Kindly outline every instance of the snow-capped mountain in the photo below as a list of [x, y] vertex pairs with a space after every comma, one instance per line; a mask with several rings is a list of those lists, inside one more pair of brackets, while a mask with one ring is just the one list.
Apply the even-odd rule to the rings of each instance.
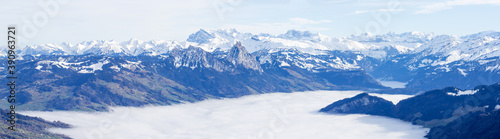
[[[498, 48], [494, 47], [498, 40], [499, 32], [488, 31], [462, 37], [446, 35], [436, 35], [431, 33], [413, 32], [402, 33], [400, 34], [391, 33], [380, 35], [372, 35], [367, 33], [340, 38], [324, 36], [318, 33], [312, 33], [308, 31], [304, 31], [290, 30], [283, 34], [276, 35], [260, 34], [256, 35], [249, 33], [241, 33], [233, 29], [224, 29], [209, 31], [201, 29], [190, 35], [186, 41], [160, 41], [156, 40], [148, 41], [144, 41], [133, 39], [123, 42], [99, 40], [100, 41], [89, 41], [76, 44], [50, 44], [26, 46], [22, 51], [22, 55], [55, 54], [80, 55], [92, 53], [94, 54], [111, 55], [116, 54], [137, 56], [138, 55], [158, 55], [167, 54], [175, 48], [187, 48], [191, 46], [199, 47], [206, 51], [211, 52], [218, 50], [228, 51], [237, 42], [241, 42], [250, 53], [264, 49], [285, 48], [293, 48], [311, 54], [322, 54], [323, 51], [331, 51], [335, 50], [344, 51], [356, 51], [368, 56], [382, 59], [392, 55], [417, 53], [425, 51], [428, 54], [445, 53], [450, 55], [454, 54], [453, 50], [466, 50], [462, 47], [475, 46], [472, 48], [484, 48], [479, 46], [486, 45], [491, 47], [478, 53], [479, 49], [467, 50], [478, 54], [468, 57], [473, 59], [479, 57], [483, 54], [498, 50]], [[490, 55], [498, 55], [496, 52]]]
[[423, 44], [419, 47], [408, 53], [395, 55], [379, 66], [371, 74], [377, 78], [409, 82], [408, 87], [417, 88], [435, 89], [447, 86], [454, 86], [468, 89], [481, 84], [491, 84], [499, 81], [500, 73], [500, 36], [498, 32], [487, 31], [461, 37], [446, 35], [440, 35], [433, 37], [428, 42]]
[[[112, 41], [95, 41], [87, 42], [76, 45], [45, 45], [41, 48], [53, 48], [50, 54], [23, 55], [21, 60], [16, 61], [16, 65], [21, 68], [16, 70], [19, 76], [19, 93], [15, 95], [25, 101], [17, 103], [21, 109], [42, 110], [67, 110], [71, 109], [86, 110], [106, 110], [106, 106], [138, 106], [150, 104], [157, 104], [164, 105], [188, 101], [192, 102], [210, 98], [227, 98], [259, 93], [338, 89], [386, 89], [365, 71], [356, 65], [352, 58], [343, 56], [329, 57], [304, 53], [298, 51], [294, 54], [283, 51], [279, 53], [249, 53], [241, 42], [236, 42], [228, 51], [220, 49], [212, 52], [206, 51], [200, 47], [190, 46], [186, 48], [176, 47], [164, 55], [155, 55], [155, 53], [132, 55], [136, 46], [146, 46], [155, 43], [132, 40], [124, 43], [119, 43]], [[276, 66], [277, 61], [286, 61], [292, 65], [285, 66], [281, 63]], [[1, 73], [6, 77], [6, 68], [0, 68]], [[267, 57], [268, 62], [261, 63], [262, 57]], [[82, 55], [68, 55], [72, 53], [82, 53]], [[79, 46], [92, 46], [87, 48]], [[135, 47], [126, 47], [130, 45]]]
[[286, 67], [293, 66], [301, 68], [313, 72], [327, 71], [350, 70], [362, 70], [359, 64], [357, 64], [357, 60], [361, 60], [363, 56], [361, 55], [356, 55], [356, 57], [349, 56], [343, 55], [330, 54], [320, 55], [315, 55], [303, 52], [296, 49], [277, 48], [273, 49], [267, 49], [255, 52], [254, 54], [257, 55], [260, 62], [260, 64], [270, 64], [277, 65], [280, 67]]
[[[104, 106], [116, 105], [125, 106], [136, 106], [150, 104], [168, 104], [186, 101], [195, 101], [208, 98], [235, 97], [250, 94], [270, 92], [283, 92], [325, 89], [364, 89], [369, 90], [375, 88], [388, 92], [413, 93], [420, 91], [451, 86], [469, 89], [477, 85], [500, 82], [500, 33], [490, 31], [464, 36], [439, 35], [417, 32], [378, 35], [364, 34], [339, 38], [331, 37], [305, 31], [291, 30], [279, 35], [241, 33], [233, 29], [207, 31], [202, 29], [192, 35], [185, 41], [161, 41], [157, 40], [145, 41], [134, 39], [122, 42], [110, 40], [88, 41], [76, 44], [48, 44], [27, 46], [21, 50], [19, 60], [20, 83], [27, 85], [21, 87], [20, 97], [37, 97], [37, 99], [26, 99], [29, 105], [33, 104], [40, 105], [47, 109], [63, 109], [102, 110]], [[376, 79], [393, 80], [407, 82], [406, 89], [389, 89], [382, 86]], [[50, 92], [56, 94], [60, 92], [70, 92], [52, 96], [41, 96], [38, 92]], [[63, 107], [59, 103], [69, 104]], [[65, 96], [76, 96], [70, 98]]]
[[[422, 55], [441, 55], [444, 57], [438, 61], [434, 61], [431, 65], [443, 65], [448, 64], [452, 62], [461, 60], [466, 61], [472, 61], [483, 60], [500, 56], [500, 32], [493, 32], [489, 31], [487, 32], [482, 32], [475, 34], [464, 36], [463, 37], [443, 35], [437, 36], [421, 47], [415, 50], [413, 53], [422, 53]], [[485, 61], [480, 63], [487, 62]]]
[[[190, 35], [186, 41], [160, 41], [156, 40], [148, 41], [142, 41], [134, 39], [123, 42], [100, 40], [83, 42], [76, 44], [71, 44], [63, 43], [58, 45], [54, 44], [37, 45], [27, 46], [22, 50], [22, 55], [44, 55], [51, 54], [74, 55], [94, 54], [111, 55], [129, 55], [133, 56], [142, 55], [158, 55], [167, 54], [175, 48], [187, 48], [191, 46], [199, 47], [206, 51], [211, 52], [216, 50], [227, 51], [237, 42], [241, 42], [242, 45], [246, 46], [247, 51], [251, 53], [264, 49], [287, 48], [293, 48], [311, 54], [322, 54], [326, 51], [338, 50], [343, 51], [358, 51], [368, 56], [379, 58], [385, 58], [387, 55], [385, 51], [395, 49], [399, 53], [404, 53], [409, 51], [420, 45], [425, 39], [414, 41], [405, 38], [418, 39], [424, 37], [430, 37], [431, 35], [425, 34], [422, 36], [414, 36], [406, 34], [388, 34], [384, 36], [361, 35], [341, 38], [337, 38], [325, 36], [318, 33], [312, 33], [308, 31], [304, 31], [290, 30], [283, 34], [278, 35], [242, 33], [232, 29], [224, 29], [209, 31], [201, 29]], [[424, 33], [412, 33], [417, 35], [421, 35]], [[382, 38], [383, 41], [376, 41]]]
[[184, 42], [172, 41], [161, 41], [155, 40], [147, 41], [143, 41], [135, 39], [130, 39], [132, 40], [122, 42], [118, 42], [113, 40], [107, 41], [108, 40], [103, 40], [87, 41], [76, 44], [72, 44], [64, 43], [58, 45], [56, 44], [32, 45], [24, 47], [21, 51], [21, 55], [84, 55], [88, 54], [103, 55], [126, 55], [130, 56], [147, 55], [159, 55], [166, 54], [176, 48], [184, 48], [185, 44]]
[[[218, 68], [217, 71], [231, 70], [241, 64], [245, 68], [262, 71], [262, 65], [268, 64], [280, 67], [295, 67], [312, 72], [344, 71], [363, 70], [378, 79], [408, 82], [407, 87], [433, 89], [452, 85], [463, 88], [469, 88], [481, 84], [489, 84], [498, 81], [496, 77], [500, 77], [500, 32], [487, 31], [465, 36], [437, 35], [432, 33], [410, 32], [397, 34], [392, 32], [380, 35], [373, 35], [367, 33], [345, 37], [329, 37], [321, 34], [304, 31], [291, 30], [279, 35], [242, 33], [232, 29], [205, 30], [201, 29], [189, 36], [186, 41], [161, 41], [157, 40], [145, 41], [134, 39], [122, 42], [112, 41], [89, 41], [76, 44], [48, 44], [27, 46], [21, 50], [21, 55], [85, 55], [89, 54], [111, 56], [170, 56], [177, 57], [177, 67], [189, 66], [193, 68], [198, 66], [208, 68]], [[189, 56], [179, 57], [188, 48], [191, 56], [213, 57], [221, 59], [225, 62], [229, 61], [234, 67], [230, 68], [215, 63]], [[237, 53], [242, 51], [233, 46], [239, 42], [247, 52]], [[457, 81], [446, 80], [452, 78]]]

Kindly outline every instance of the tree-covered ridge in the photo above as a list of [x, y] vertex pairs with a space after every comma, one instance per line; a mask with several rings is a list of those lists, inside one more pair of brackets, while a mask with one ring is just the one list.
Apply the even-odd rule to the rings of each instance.
[[16, 114], [16, 118], [17, 120], [14, 128], [16, 131], [9, 130], [7, 127], [11, 125], [6, 120], [9, 112], [6, 110], [0, 110], [0, 116], [2, 120], [0, 123], [0, 137], [9, 139], [18, 138], [56, 138], [54, 139], [63, 138], [70, 138], [63, 135], [51, 133], [45, 129], [52, 128], [70, 128], [70, 125], [63, 123], [59, 121], [50, 122], [38, 117], [32, 117], [20, 114]]

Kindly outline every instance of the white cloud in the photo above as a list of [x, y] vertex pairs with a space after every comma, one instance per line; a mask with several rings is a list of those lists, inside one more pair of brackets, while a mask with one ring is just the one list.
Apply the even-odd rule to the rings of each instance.
[[492, 4], [499, 5], [500, 3], [500, 1], [498, 0], [451, 0], [453, 1], [440, 2], [422, 6], [421, 9], [415, 12], [417, 14], [426, 14], [444, 10], [451, 9], [455, 6], [459, 6], [476, 5], [483, 5]]
[[407, 82], [390, 81], [384, 81], [380, 80], [379, 82], [383, 85], [387, 87], [396, 88], [406, 88]]
[[357, 10], [352, 13], [346, 15], [351, 15], [362, 14], [366, 13], [381, 12], [391, 12], [395, 13], [400, 12], [405, 10], [403, 9], [380, 9], [376, 10]]
[[[210, 100], [194, 103], [166, 106], [152, 106], [141, 108], [114, 108], [113, 112], [92, 113], [72, 112], [20, 112], [27, 115], [38, 116], [50, 120], [58, 120], [75, 125], [73, 129], [52, 129], [53, 132], [65, 134], [77, 139], [90, 137], [97, 138], [240, 138], [244, 139], [251, 138], [356, 138], [381, 138], [385, 139], [398, 138], [423, 138], [428, 129], [398, 120], [376, 116], [360, 115], [329, 115], [316, 112], [321, 108], [335, 101], [361, 93], [360, 91], [311, 91], [313, 92], [276, 93], [248, 96], [236, 99]], [[397, 96], [385, 95], [381, 96], [390, 100], [399, 100], [408, 96]]]

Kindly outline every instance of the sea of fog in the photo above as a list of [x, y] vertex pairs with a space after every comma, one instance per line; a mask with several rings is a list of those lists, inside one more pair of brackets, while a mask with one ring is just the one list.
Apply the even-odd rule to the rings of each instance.
[[[58, 120], [73, 125], [75, 128], [65, 129], [48, 129], [52, 132], [64, 134], [76, 139], [85, 138], [138, 138], [145, 139], [150, 138], [154, 139], [159, 138], [180, 138], [249, 139], [286, 139], [299, 138], [332, 139], [336, 138], [363, 139], [368, 138], [391, 139], [402, 138], [406, 139], [417, 138], [423, 138], [429, 129], [398, 120], [384, 117], [364, 115], [338, 115], [318, 113], [318, 110], [335, 101], [362, 93], [359, 91], [311, 91], [307, 92], [283, 93], [275, 93], [247, 96], [233, 99], [209, 100], [193, 103], [180, 104], [168, 106], [150, 106], [138, 108], [126, 107], [114, 107], [112, 112], [72, 112], [62, 111], [50, 112], [28, 111], [21, 114], [41, 117], [50, 121]], [[392, 101], [395, 103], [410, 96], [406, 95], [376, 95]]]
[[394, 88], [406, 88], [406, 85], [409, 83], [405, 82], [392, 81], [378, 80], [382, 85], [387, 87]]

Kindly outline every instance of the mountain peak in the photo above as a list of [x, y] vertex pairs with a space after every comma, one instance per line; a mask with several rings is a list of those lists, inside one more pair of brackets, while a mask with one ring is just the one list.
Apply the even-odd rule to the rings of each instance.
[[190, 46], [186, 49], [182, 49], [174, 48], [171, 53], [169, 57], [173, 58], [173, 63], [176, 68], [183, 67], [191, 68], [193, 70], [197, 68], [208, 68], [213, 69], [219, 72], [227, 71], [231, 71], [230, 72], [234, 70], [232, 65], [227, 65], [223, 63], [226, 61], [220, 60], [218, 59], [211, 54], [198, 47], [192, 46]]
[[237, 47], [239, 49], [244, 49], [246, 52], [245, 47], [242, 46], [241, 42], [237, 41], [234, 46], [235, 47]]
[[500, 37], [500, 32], [492, 31], [494, 30], [490, 30], [488, 31], [484, 31], [477, 33], [461, 37], [464, 39], [477, 39], [487, 37], [497, 38]]
[[189, 42], [195, 42], [200, 44], [209, 42], [209, 40], [215, 38], [213, 35], [206, 31], [202, 29], [200, 29], [200, 30], [193, 34], [191, 34], [187, 40]]
[[288, 39], [292, 39], [297, 40], [305, 38], [317, 37], [320, 34], [316, 33], [312, 33], [308, 31], [289, 30], [284, 34], [282, 34], [278, 35], [279, 38]]
[[244, 46], [242, 46], [241, 42], [238, 41], [230, 50], [228, 55], [226, 59], [235, 65], [240, 65], [248, 69], [257, 70], [255, 71], [263, 72], [263, 70], [260, 65], [260, 64], [256, 59], [256, 57], [252, 55], [246, 50]]

